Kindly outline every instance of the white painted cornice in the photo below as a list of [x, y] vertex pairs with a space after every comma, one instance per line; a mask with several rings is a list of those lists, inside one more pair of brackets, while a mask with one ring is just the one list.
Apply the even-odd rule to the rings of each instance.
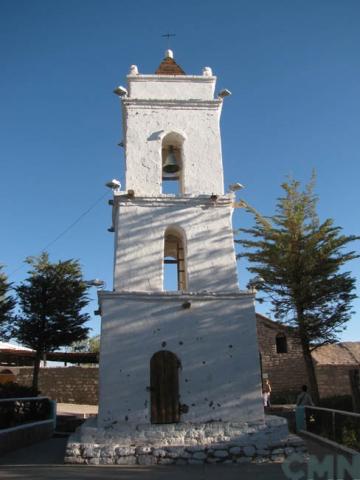
[[159, 75], [155, 74], [141, 75], [133, 75], [129, 74], [131, 75], [127, 75], [127, 79], [131, 82], [146, 82], [150, 81], [154, 82], [179, 83], [212, 83], [216, 82], [217, 76], [192, 75]]
[[138, 108], [167, 109], [202, 109], [218, 109], [222, 106], [223, 100], [221, 99], [206, 100], [196, 99], [180, 99], [176, 100], [160, 99], [150, 99], [128, 98], [123, 98], [123, 105], [129, 109], [133, 108], [140, 109]]
[[163, 301], [176, 302], [188, 300], [195, 301], [228, 300], [237, 300], [240, 298], [254, 298], [255, 294], [249, 291], [227, 292], [216, 292], [218, 293], [210, 292], [166, 292], [168, 291], [160, 292], [124, 291], [107, 291], [101, 290], [97, 292], [100, 301], [107, 299], [126, 299], [146, 301], [155, 301], [159, 300]]
[[159, 196], [140, 196], [130, 197], [126, 194], [122, 193], [118, 195], [114, 195], [114, 204], [120, 205], [133, 206], [158, 207], [169, 206], [174, 206], [201, 207], [201, 206], [217, 208], [217, 207], [232, 206], [234, 198], [233, 194], [223, 195], [219, 196], [215, 201], [208, 195], [186, 196], [165, 195]]

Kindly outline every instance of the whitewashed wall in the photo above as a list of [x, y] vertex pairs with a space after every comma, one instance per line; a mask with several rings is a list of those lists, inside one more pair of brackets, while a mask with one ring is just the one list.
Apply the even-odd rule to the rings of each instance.
[[[256, 324], [252, 295], [247, 294], [227, 295], [198, 295], [187, 296], [172, 294], [152, 294], [101, 292], [100, 297], [103, 314], [102, 319], [100, 368], [100, 397], [99, 426], [109, 425], [113, 422], [150, 423], [150, 393], [147, 388], [150, 384], [150, 360], [153, 354], [161, 350], [168, 350], [177, 355], [182, 365], [180, 372], [180, 402], [190, 406], [188, 414], [183, 414], [181, 420], [199, 422], [218, 420], [233, 422], [263, 420], [263, 412], [259, 363], [256, 335]], [[191, 309], [183, 309], [182, 305], [185, 299], [191, 300]]]
[[232, 229], [232, 195], [219, 198], [216, 202], [206, 197], [179, 198], [175, 197], [129, 199], [124, 196], [115, 197], [115, 243], [116, 247], [115, 254], [114, 290], [143, 291], [161, 291], [163, 286], [164, 234], [167, 228], [174, 225], [181, 228], [186, 236], [185, 253], [188, 291], [239, 292], [235, 253]]
[[181, 100], [192, 99], [211, 100], [214, 96], [216, 81], [216, 76], [182, 75], [176, 75], [172, 76], [166, 75], [127, 75], [128, 85], [128, 94], [130, 98], [141, 99]]
[[222, 105], [222, 100], [213, 98], [216, 77], [129, 76], [129, 96], [122, 100], [123, 111], [126, 166], [126, 189], [133, 189], [139, 195], [161, 195], [162, 171], [161, 149], [163, 138], [170, 133], [176, 133], [183, 137], [183, 193], [208, 193], [223, 194], [223, 176], [220, 129], [219, 123]]

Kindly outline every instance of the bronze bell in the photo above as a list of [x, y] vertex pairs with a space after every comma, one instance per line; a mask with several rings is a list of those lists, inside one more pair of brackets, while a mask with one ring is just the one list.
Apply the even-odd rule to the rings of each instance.
[[164, 172], [169, 174], [178, 172], [180, 169], [179, 165], [176, 158], [173, 146], [169, 146], [165, 161], [163, 165], [163, 170]]

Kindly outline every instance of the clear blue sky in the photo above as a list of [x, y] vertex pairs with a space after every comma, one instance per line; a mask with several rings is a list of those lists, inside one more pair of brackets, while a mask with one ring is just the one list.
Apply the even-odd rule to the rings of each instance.
[[[248, 187], [241, 196], [264, 214], [272, 215], [282, 182], [288, 174], [307, 182], [314, 167], [318, 175], [319, 213], [321, 218], [332, 217], [346, 234], [359, 234], [360, 126], [360, 1], [353, 0], [240, 0], [217, 2], [212, 0], [148, 1], [127, 2], [118, 0], [0, 0], [0, 146], [1, 164], [0, 187], [0, 259], [9, 274], [19, 267], [26, 256], [36, 254], [106, 192], [104, 182], [115, 176], [123, 180], [124, 152], [116, 145], [122, 137], [119, 101], [112, 91], [117, 84], [124, 84], [129, 65], [137, 64], [141, 73], [153, 73], [162, 59], [166, 44], [161, 35], [169, 31], [177, 34], [171, 43], [176, 59], [188, 74], [199, 74], [203, 66], [210, 66], [218, 77], [218, 87], [231, 89], [233, 95], [225, 100], [222, 121], [223, 154], [226, 184], [239, 180]], [[109, 195], [49, 249], [53, 260], [72, 258], [80, 259], [86, 278], [102, 278], [112, 288], [113, 235], [106, 231], [111, 222], [111, 212], [107, 202]], [[360, 340], [360, 302], [356, 301], [354, 316], [342, 338], [346, 340]], [[248, 225], [251, 219], [243, 212], [236, 210], [234, 220], [235, 226]], [[244, 264], [239, 267], [241, 288], [245, 287], [249, 277]], [[26, 276], [26, 266], [12, 274], [11, 281], [19, 282]], [[356, 277], [360, 277], [359, 261], [348, 266]], [[96, 333], [99, 328], [99, 317], [90, 322]]]

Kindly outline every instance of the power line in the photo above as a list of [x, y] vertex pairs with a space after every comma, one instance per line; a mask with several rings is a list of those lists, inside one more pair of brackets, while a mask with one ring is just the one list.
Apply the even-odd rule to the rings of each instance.
[[[59, 234], [52, 240], [41, 249], [40, 251], [45, 251], [47, 250], [53, 245], [69, 231], [84, 217], [91, 211], [107, 196], [109, 192], [107, 191], [93, 203], [82, 213], [67, 227]], [[25, 266], [23, 263], [22, 265], [18, 267], [9, 274], [8, 279]]]

